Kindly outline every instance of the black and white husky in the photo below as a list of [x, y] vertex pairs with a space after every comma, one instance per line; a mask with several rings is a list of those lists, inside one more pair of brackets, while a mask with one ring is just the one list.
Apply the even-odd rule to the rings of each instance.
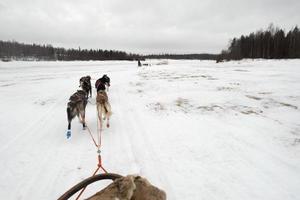
[[84, 130], [86, 126], [85, 119], [85, 111], [87, 103], [87, 93], [83, 90], [79, 90], [73, 94], [69, 99], [69, 101], [67, 105], [67, 115], [68, 123], [67, 138], [71, 137], [71, 124], [72, 118], [73, 120], [76, 115], [78, 117], [83, 126], [83, 128]]
[[107, 91], [108, 91], [108, 89], [110, 86], [110, 78], [105, 74], [95, 82], [95, 87], [97, 90], [98, 92], [98, 88], [102, 86], [104, 86]]

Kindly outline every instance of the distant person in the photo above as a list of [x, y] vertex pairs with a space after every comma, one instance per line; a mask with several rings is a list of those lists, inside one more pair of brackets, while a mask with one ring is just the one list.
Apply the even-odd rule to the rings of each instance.
[[139, 59], [138, 60], [138, 67], [141, 67], [142, 65]]

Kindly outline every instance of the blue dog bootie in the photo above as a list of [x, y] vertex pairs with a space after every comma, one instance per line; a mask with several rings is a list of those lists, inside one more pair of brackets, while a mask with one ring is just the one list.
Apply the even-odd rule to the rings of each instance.
[[71, 136], [71, 130], [67, 130], [66, 135], [66, 136], [68, 140]]

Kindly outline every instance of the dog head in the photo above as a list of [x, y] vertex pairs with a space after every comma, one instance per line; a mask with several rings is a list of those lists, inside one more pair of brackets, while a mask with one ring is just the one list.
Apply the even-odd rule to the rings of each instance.
[[91, 78], [89, 75], [88, 76], [82, 77], [81, 77], [79, 81], [80, 85], [79, 87], [82, 87], [82, 84], [85, 83], [90, 84]]
[[110, 86], [110, 78], [106, 75], [108, 74], [104, 74], [101, 79], [102, 79], [102, 81], [105, 85]]

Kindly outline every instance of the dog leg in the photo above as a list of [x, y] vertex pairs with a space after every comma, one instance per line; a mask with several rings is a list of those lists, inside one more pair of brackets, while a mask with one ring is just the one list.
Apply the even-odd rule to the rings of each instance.
[[106, 112], [107, 122], [106, 126], [107, 126], [108, 129], [110, 126], [109, 122], [110, 118], [110, 113], [108, 112]]
[[92, 90], [91, 83], [89, 87], [90, 92], [90, 96], [92, 99]]
[[103, 128], [103, 119], [102, 119], [104, 112], [104, 107], [101, 103], [100, 110], [101, 110], [100, 113], [100, 130], [104, 129]]
[[71, 122], [73, 117], [72, 114], [71, 108], [68, 106], [67, 108], [67, 112], [68, 126], [68, 130], [72, 129], [71, 128]]
[[97, 103], [98, 118], [99, 122], [99, 127], [100, 125], [99, 129], [102, 130], [102, 105]]
[[83, 130], [85, 130], [86, 126], [85, 119], [85, 112], [81, 112], [80, 114], [81, 118], [81, 122], [83, 126]]
[[71, 110], [68, 106], [67, 111], [68, 125], [68, 129], [66, 135], [66, 136], [68, 140], [71, 136], [71, 125], [72, 117], [73, 119], [71, 112]]
[[107, 124], [106, 125], [108, 129], [110, 127], [109, 120], [109, 116], [107, 119]]
[[107, 101], [105, 104], [104, 110], [105, 108], [105, 115], [107, 120], [107, 124], [106, 125], [108, 129], [110, 126], [109, 121], [111, 114], [111, 107], [109, 103]]

